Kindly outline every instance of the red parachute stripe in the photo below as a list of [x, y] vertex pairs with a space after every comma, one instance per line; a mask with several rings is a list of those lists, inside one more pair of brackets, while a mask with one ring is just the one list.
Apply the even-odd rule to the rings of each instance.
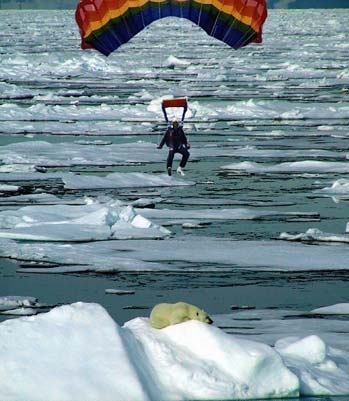
[[186, 107], [187, 105], [187, 99], [185, 98], [177, 98], [173, 99], [167, 99], [162, 101], [162, 106], [163, 108], [176, 107]]

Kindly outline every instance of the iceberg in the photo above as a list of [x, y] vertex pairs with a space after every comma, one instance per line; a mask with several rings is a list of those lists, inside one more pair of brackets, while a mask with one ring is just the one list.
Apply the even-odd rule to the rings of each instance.
[[328, 344], [317, 334], [280, 338], [273, 346], [257, 341], [229, 334], [217, 327], [193, 320], [164, 328], [160, 330], [152, 328], [147, 317], [137, 317], [120, 326], [114, 321], [103, 307], [96, 303], [76, 303], [55, 307], [51, 311], [35, 316], [17, 318], [0, 323], [0, 400], [5, 401], [78, 401], [102, 401], [129, 400], [133, 401], [190, 400], [221, 400], [292, 397], [349, 394], [349, 356], [347, 351], [343, 351]]
[[[149, 398], [138, 377], [138, 373], [124, 345], [123, 330], [115, 324], [103, 308], [93, 304], [76, 304], [56, 308], [47, 313], [33, 317], [20, 318], [3, 322], [0, 326], [0, 357], [2, 362], [0, 368], [0, 399], [5, 400], [38, 400], [55, 401], [82, 400], [89, 401], [108, 400], [148, 400]], [[124, 386], [126, 378], [128, 385]]]
[[151, 327], [147, 317], [138, 317], [120, 327], [99, 304], [80, 302], [57, 307], [45, 314], [8, 320], [0, 324], [0, 400], [5, 401], [13, 400], [60, 401], [80, 400], [89, 401], [129, 400], [140, 401], [206, 399], [241, 399], [297, 396], [299, 392], [299, 380], [284, 364], [279, 354], [270, 346], [261, 343], [236, 338], [215, 327], [196, 321], [191, 321], [158, 330]]

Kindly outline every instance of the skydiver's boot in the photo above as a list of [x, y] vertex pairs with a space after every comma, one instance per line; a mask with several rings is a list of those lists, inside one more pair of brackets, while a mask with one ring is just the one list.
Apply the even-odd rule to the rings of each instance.
[[167, 167], [167, 171], [169, 177], [170, 176], [172, 175], [172, 168], [171, 167]]
[[177, 173], [181, 175], [181, 176], [185, 176], [185, 174], [183, 170], [182, 171], [182, 167], [179, 166], [177, 169]]

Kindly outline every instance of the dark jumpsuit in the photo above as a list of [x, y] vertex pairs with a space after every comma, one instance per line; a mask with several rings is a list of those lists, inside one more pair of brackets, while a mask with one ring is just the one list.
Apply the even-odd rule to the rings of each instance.
[[189, 151], [187, 149], [188, 145], [186, 135], [181, 127], [174, 128], [170, 127], [166, 132], [161, 141], [158, 148], [162, 148], [165, 143], [169, 147], [169, 151], [167, 159], [167, 168], [172, 167], [172, 165], [175, 153], [181, 153], [182, 157], [180, 164], [179, 164], [181, 168], [184, 168], [187, 162], [190, 155]]

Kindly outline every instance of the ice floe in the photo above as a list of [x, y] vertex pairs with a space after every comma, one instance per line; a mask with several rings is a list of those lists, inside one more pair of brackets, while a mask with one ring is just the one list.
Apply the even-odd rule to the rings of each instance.
[[347, 234], [325, 233], [318, 229], [314, 228], [309, 228], [305, 233], [291, 234], [285, 232], [281, 233], [279, 237], [282, 240], [293, 241], [310, 242], [308, 243], [314, 242], [337, 243], [349, 243], [349, 235]]
[[347, 303], [341, 303], [333, 305], [317, 308], [313, 310], [312, 309], [312, 313], [316, 313], [325, 315], [329, 314], [330, 315], [334, 315], [338, 314], [349, 315], [349, 304]]
[[157, 175], [153, 174], [132, 172], [128, 173], [110, 173], [105, 176], [83, 175], [62, 172], [56, 173], [51, 173], [37, 172], [34, 166], [20, 165], [15, 164], [9, 168], [9, 165], [5, 165], [9, 172], [2, 172], [0, 167], [0, 181], [4, 181], [14, 183], [36, 181], [45, 181], [59, 183], [67, 189], [93, 189], [130, 188], [164, 187], [171, 186], [186, 186], [195, 185], [195, 182], [179, 178], [175, 176], [170, 177], [166, 174]]
[[29, 297], [23, 296], [0, 296], [0, 314], [7, 315], [34, 315], [41, 311], [46, 306], [39, 303], [37, 298], [28, 296]]
[[315, 174], [321, 174], [333, 172], [340, 173], [349, 173], [349, 163], [345, 162], [332, 162], [309, 160], [304, 160], [306, 161], [288, 162], [273, 165], [269, 165], [253, 162], [244, 162], [225, 165], [221, 167], [222, 170], [231, 171], [240, 171], [252, 174], [287, 174], [291, 173], [296, 174], [302, 174], [306, 173]]
[[159, 175], [140, 173], [112, 173], [102, 177], [87, 175], [65, 174], [61, 175], [66, 189], [83, 189], [116, 188], [130, 188], [137, 187], [135, 188], [155, 187], [178, 186], [185, 186], [194, 185], [194, 182], [163, 174], [158, 176]]
[[189, 210], [167, 209], [143, 209], [142, 214], [149, 219], [161, 221], [163, 225], [195, 223], [197, 224], [197, 221], [204, 222], [219, 220], [290, 220], [304, 219], [309, 220], [318, 220], [320, 216], [315, 212], [288, 212], [243, 208], [227, 208], [221, 209], [219, 208], [213, 209], [199, 209]]
[[80, 242], [85, 241], [113, 239], [140, 238], [162, 238], [169, 235], [170, 231], [153, 223], [149, 220], [136, 212], [131, 206], [123, 206], [118, 202], [110, 202], [105, 205], [92, 201], [82, 205], [54, 205], [26, 206], [17, 210], [0, 212], [0, 237], [7, 238], [43, 241], [63, 241]]
[[[150, 239], [141, 240], [137, 239], [128, 240], [67, 243], [41, 242], [25, 242], [2, 238], [0, 242], [0, 256], [17, 260], [25, 266], [17, 271], [37, 273], [53, 273], [86, 272], [107, 273], [123, 271], [135, 272], [142, 271], [213, 271], [211, 270], [228, 272], [237, 270], [264, 271], [299, 271], [348, 270], [349, 249], [347, 244], [337, 244], [336, 248], [326, 243], [316, 246], [290, 241], [271, 240], [267, 241], [257, 241], [220, 239], [200, 236], [177, 238], [168, 238], [162, 241]], [[31, 262], [29, 266], [24, 262]]]
[[322, 188], [323, 189], [315, 190], [314, 193], [320, 193], [332, 195], [349, 195], [349, 180], [342, 178], [333, 182], [331, 186]]
[[274, 348], [262, 342], [228, 334], [219, 328], [196, 321], [189, 321], [159, 330], [151, 328], [147, 317], [138, 317], [120, 326], [113, 320], [104, 308], [97, 304], [80, 302], [54, 308], [50, 312], [33, 317], [17, 318], [0, 323], [0, 343], [7, 346], [0, 347], [1, 363], [0, 398], [5, 401], [34, 399], [40, 401], [84, 399], [93, 401], [123, 399], [138, 401], [146, 400], [231, 399], [275, 398], [316, 395], [341, 395], [349, 393], [349, 352], [335, 347], [321, 338], [321, 333], [302, 336], [284, 337], [277, 340]]
[[51, 143], [43, 141], [26, 141], [28, 142], [14, 143], [6, 146], [2, 146], [0, 150], [0, 159], [5, 164], [19, 164], [36, 165], [48, 167], [67, 167], [81, 165], [107, 166], [140, 164], [146, 162], [158, 162], [163, 161], [164, 156], [159, 152], [154, 152], [155, 144], [141, 142], [121, 144], [117, 144], [96, 142], [89, 142], [87, 147], [83, 142], [69, 143], [68, 147], [66, 143]]

